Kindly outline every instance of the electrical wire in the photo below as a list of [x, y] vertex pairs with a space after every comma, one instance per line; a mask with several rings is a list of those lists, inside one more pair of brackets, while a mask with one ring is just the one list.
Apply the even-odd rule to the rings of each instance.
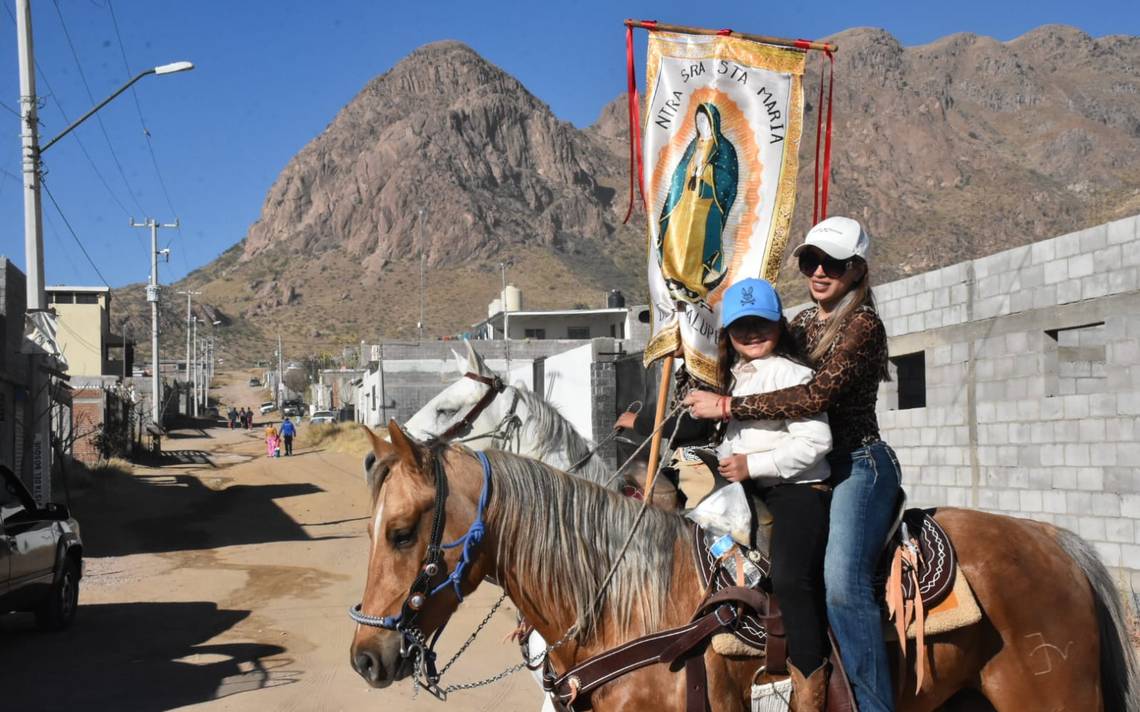
[[[157, 178], [168, 208], [176, 219], [179, 213], [174, 207], [159, 165], [153, 145], [151, 133], [147, 127], [136, 90], [133, 86], [130, 90], [146, 143]], [[124, 67], [128, 76], [132, 76], [132, 74], [114, 9], [112, 0], [105, 0], [111, 18]], [[179, 250], [178, 254], [185, 273], [189, 272], [188, 265], [183, 254], [184, 250]], [[178, 236], [185, 247], [180, 221], [176, 230]], [[172, 240], [166, 242], [169, 249]]]
[[[67, 43], [69, 47], [85, 90], [92, 105], [97, 103], [87, 79], [76, 48], [73, 42], [61, 9], [58, 0], [53, 0], [53, 4], [60, 22]], [[140, 212], [146, 214], [137, 198], [136, 194], [127, 177], [120, 161], [116, 153], [102, 118], [98, 113], [94, 115], [106, 142], [113, 161], [123, 182], [126, 187], [131, 198]]]
[[109, 283], [95, 264], [91, 257], [60, 207], [46, 182], [41, 180], [41, 185], [65, 225], [89, 263], [104, 285], [110, 287]]
[[[99, 169], [77, 132], [72, 135], [96, 176], [107, 191], [112, 200], [122, 211], [124, 215], [131, 216], [130, 212], [112, 189], [107, 180]], [[44, 96], [50, 97], [56, 106], [65, 123], [70, 124], [70, 119], [41, 66], [36, 60], [35, 67], [40, 79], [49, 92]], [[7, 16], [15, 26], [16, 22], [13, 12], [8, 3], [0, 3], [4, 6]], [[38, 121], [41, 125], [43, 121]]]

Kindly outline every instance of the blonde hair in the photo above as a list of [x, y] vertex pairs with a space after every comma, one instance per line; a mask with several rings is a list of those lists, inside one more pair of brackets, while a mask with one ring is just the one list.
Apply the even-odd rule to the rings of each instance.
[[[863, 275], [840, 300], [838, 305], [830, 316], [819, 341], [807, 356], [813, 366], [818, 366], [832, 349], [850, 318], [862, 307], [868, 307], [877, 314], [873, 292], [871, 287], [868, 264], [862, 259], [854, 258], [855, 266], [863, 266]], [[879, 367], [881, 381], [890, 381], [888, 358], [884, 358]]]

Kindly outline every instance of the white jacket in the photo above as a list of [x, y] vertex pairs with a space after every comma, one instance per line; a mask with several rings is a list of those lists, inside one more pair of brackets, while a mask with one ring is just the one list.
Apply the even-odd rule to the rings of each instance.
[[[807, 483], [826, 480], [831, 473], [825, 457], [832, 447], [832, 438], [826, 412], [816, 416], [802, 419], [730, 421], [718, 454], [722, 459], [735, 454], [747, 454], [749, 475], [754, 479], [771, 481], [781, 479]], [[812, 370], [780, 356], [773, 355], [765, 358], [737, 363], [732, 370], [736, 381], [731, 395], [742, 396], [763, 393], [806, 383], [812, 378]]]

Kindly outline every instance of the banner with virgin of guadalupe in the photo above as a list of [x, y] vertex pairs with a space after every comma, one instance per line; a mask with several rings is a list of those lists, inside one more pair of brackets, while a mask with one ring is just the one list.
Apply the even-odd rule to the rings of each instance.
[[649, 39], [642, 152], [649, 239], [648, 278], [651, 303], [651, 337], [645, 352], [646, 365], [681, 348], [688, 372], [708, 384], [717, 384], [717, 339], [721, 293], [737, 280], [748, 277], [776, 278], [787, 238], [795, 200], [798, 149], [802, 130], [805, 52], [726, 36], [685, 35], [651, 31]]

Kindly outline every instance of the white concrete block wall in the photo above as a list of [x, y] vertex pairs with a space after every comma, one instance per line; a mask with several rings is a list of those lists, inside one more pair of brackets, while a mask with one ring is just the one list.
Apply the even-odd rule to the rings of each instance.
[[926, 407], [898, 410], [897, 381], [882, 385], [878, 412], [883, 436], [897, 450], [911, 502], [918, 506], [963, 506], [1036, 519], [1069, 528], [1094, 543], [1107, 564], [1119, 570], [1123, 587], [1140, 588], [1140, 357], [1140, 215], [877, 286], [876, 297], [891, 343], [892, 356], [925, 352]]

